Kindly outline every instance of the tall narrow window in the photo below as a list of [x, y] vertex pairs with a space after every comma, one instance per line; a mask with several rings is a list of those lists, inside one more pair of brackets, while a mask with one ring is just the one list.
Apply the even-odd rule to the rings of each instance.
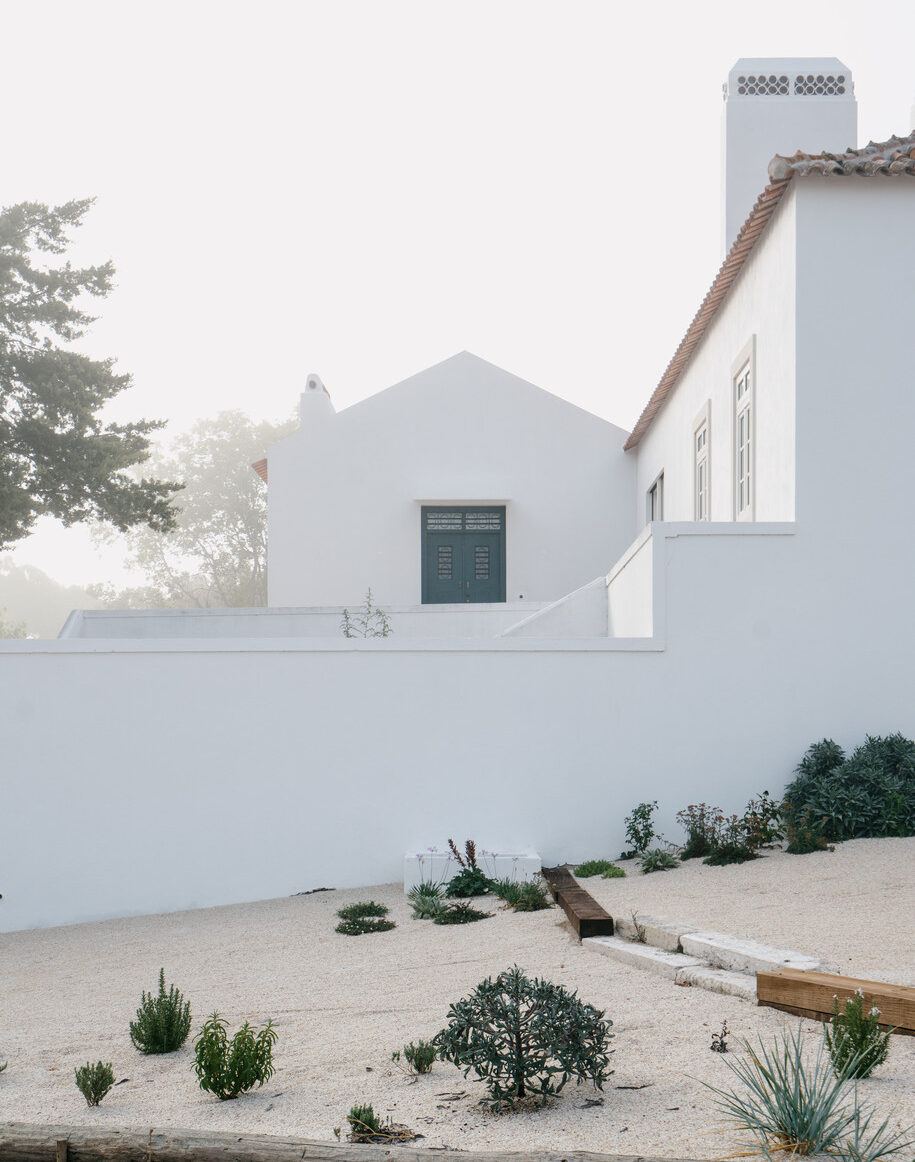
[[737, 373], [734, 380], [735, 424], [735, 513], [737, 520], [753, 518], [753, 507], [755, 499], [753, 438], [754, 412], [753, 399], [754, 393], [751, 361], [747, 361]]
[[710, 521], [710, 452], [709, 443], [710, 433], [709, 410], [708, 404], [694, 425], [693, 438], [694, 482], [694, 519], [698, 521]]
[[663, 520], [663, 493], [664, 475], [662, 471], [649, 489], [647, 495], [647, 519], [649, 522]]

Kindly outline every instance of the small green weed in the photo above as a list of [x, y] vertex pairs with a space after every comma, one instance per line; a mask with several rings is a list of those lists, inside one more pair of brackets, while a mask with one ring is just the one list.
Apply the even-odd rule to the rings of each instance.
[[392, 1061], [398, 1064], [401, 1062], [401, 1056], [407, 1063], [407, 1072], [414, 1074], [425, 1074], [430, 1072], [437, 1055], [434, 1043], [420, 1039], [416, 1044], [412, 1042], [404, 1046], [402, 1056], [399, 1050], [392, 1053]]
[[77, 1087], [83, 1095], [89, 1107], [98, 1107], [103, 1099], [114, 1085], [114, 1076], [111, 1063], [104, 1063], [100, 1061], [93, 1065], [87, 1062], [85, 1066], [75, 1069], [75, 1082]]

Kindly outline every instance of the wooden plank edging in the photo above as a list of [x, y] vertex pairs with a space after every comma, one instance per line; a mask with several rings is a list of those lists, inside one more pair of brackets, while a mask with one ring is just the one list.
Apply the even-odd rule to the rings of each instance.
[[390, 1162], [392, 1157], [407, 1162], [538, 1162], [692, 1162], [696, 1160], [655, 1159], [639, 1155], [613, 1155], [588, 1151], [532, 1150], [500, 1152], [479, 1152], [441, 1148], [401, 1146], [392, 1144], [366, 1145], [256, 1134], [185, 1129], [146, 1129], [135, 1127], [47, 1126], [9, 1122], [0, 1124], [0, 1158], [5, 1162], [54, 1162], [65, 1152], [68, 1162], [293, 1162], [296, 1158], [305, 1162]]
[[915, 988], [819, 972], [813, 972], [787, 968], [757, 973], [757, 1005], [775, 1008], [799, 1016], [822, 1021], [833, 1016], [833, 997], [838, 997], [840, 1006], [859, 989], [864, 993], [864, 1002], [867, 1007], [875, 1006], [880, 1010], [884, 1026], [894, 1026], [897, 1033], [915, 1036]]
[[579, 939], [595, 936], [613, 935], [614, 929], [613, 919], [597, 901], [577, 882], [567, 866], [560, 866], [552, 868], [543, 868], [542, 873], [556, 901], [566, 913]]

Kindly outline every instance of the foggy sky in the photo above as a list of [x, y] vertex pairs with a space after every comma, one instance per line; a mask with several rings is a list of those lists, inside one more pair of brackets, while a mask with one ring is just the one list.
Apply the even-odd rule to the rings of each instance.
[[[23, 3], [0, 0], [5, 121], [0, 204], [98, 196], [74, 252], [77, 262], [115, 261], [118, 285], [81, 350], [115, 358], [136, 386], [111, 408], [112, 419], [165, 418], [172, 433], [222, 409], [241, 408], [257, 419], [288, 416], [311, 369], [322, 375], [338, 410], [464, 348], [627, 428], [631, 426], [672, 354], [719, 266], [721, 84], [738, 56], [838, 56], [851, 69], [859, 102], [859, 143], [908, 132], [915, 89], [915, 5], [908, 2], [817, 2], [650, 4], [523, 0], [262, 2]], [[119, 577], [117, 552], [99, 553], [76, 531], [39, 533], [15, 553], [67, 583]], [[785, 150], [818, 148], [818, 142], [788, 142]]]

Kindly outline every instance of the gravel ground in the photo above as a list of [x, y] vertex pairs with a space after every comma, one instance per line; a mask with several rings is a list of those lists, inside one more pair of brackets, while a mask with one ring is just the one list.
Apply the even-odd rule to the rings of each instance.
[[[673, 984], [581, 949], [558, 910], [515, 916], [486, 901], [495, 916], [475, 925], [444, 927], [413, 920], [400, 886], [386, 885], [210, 909], [0, 935], [0, 1059], [10, 1063], [0, 1078], [0, 1121], [239, 1130], [330, 1139], [353, 1103], [371, 1102], [377, 1111], [424, 1134], [423, 1145], [479, 1149], [558, 1148], [702, 1158], [733, 1156], [738, 1142], [701, 1082], [729, 1085], [727, 1063], [740, 1052], [739, 1037], [771, 1036], [796, 1019], [743, 1001]], [[819, 955], [845, 973], [915, 985], [915, 839], [852, 841], [833, 852], [795, 858], [777, 852], [749, 865], [715, 869], [692, 863], [667, 873], [642, 876], [630, 866], [627, 880], [585, 880], [586, 887], [611, 910], [625, 916], [633, 910]], [[590, 1087], [570, 1087], [546, 1108], [495, 1115], [479, 1106], [480, 1084], [439, 1062], [428, 1077], [408, 1078], [391, 1062], [391, 1050], [441, 1029], [449, 1006], [482, 979], [515, 963], [576, 990], [613, 1020], [614, 1073], [601, 1096]], [[160, 965], [191, 1002], [195, 1029], [214, 1008], [236, 1024], [274, 1019], [279, 1034], [273, 1079], [261, 1089], [224, 1104], [196, 1087], [190, 1043], [174, 1055], [147, 1058], [134, 1051], [127, 1033], [143, 989], [155, 989]], [[915, 1038], [895, 1037], [887, 1062], [860, 1087], [860, 1095], [903, 1126], [915, 1123]], [[338, 907], [368, 897], [386, 903], [398, 927], [389, 933], [347, 938], [334, 932]], [[73, 1069], [88, 1059], [112, 1061], [118, 1084], [98, 1109], [88, 1109], [74, 1084]], [[732, 1032], [732, 1058], [709, 1052], [711, 1036], [725, 1018]], [[816, 1043], [820, 1027], [805, 1021]]]

